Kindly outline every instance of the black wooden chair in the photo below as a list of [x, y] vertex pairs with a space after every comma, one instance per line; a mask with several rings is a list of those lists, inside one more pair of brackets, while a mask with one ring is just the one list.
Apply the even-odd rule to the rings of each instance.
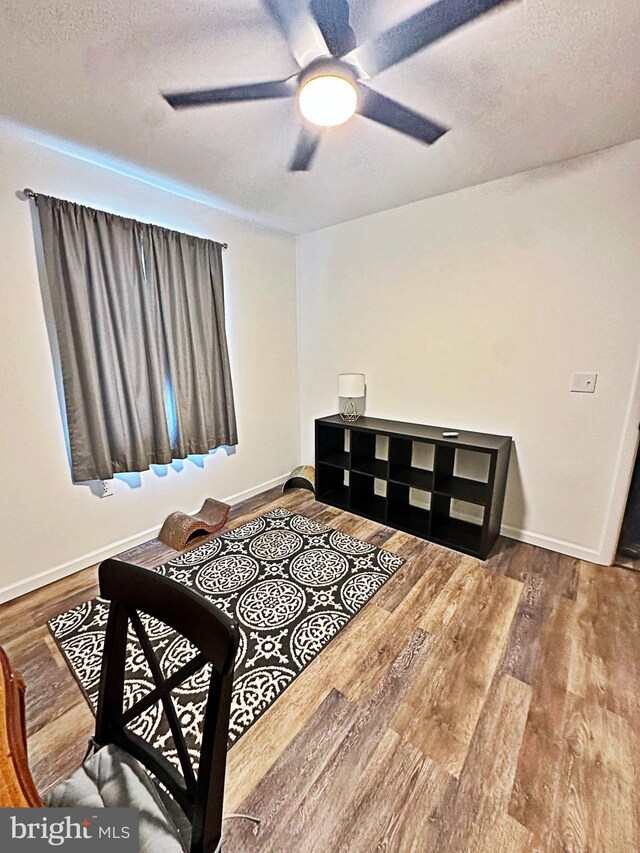
[[[76, 774], [49, 794], [46, 802], [51, 806], [89, 805], [134, 806], [140, 811], [141, 825], [140, 849], [156, 853], [170, 853], [180, 849], [195, 853], [214, 853], [221, 845], [227, 743], [233, 671], [239, 636], [235, 625], [204, 598], [179, 583], [148, 570], [112, 559], [102, 562], [99, 571], [100, 594], [110, 602], [103, 657], [94, 744], [97, 751]], [[193, 765], [170, 692], [208, 664], [211, 669], [197, 770]], [[185, 637], [197, 650], [192, 658], [168, 677], [163, 674], [144, 624], [144, 615], [152, 616]], [[157, 750], [128, 727], [137, 717], [160, 701], [171, 731], [182, 773]], [[134, 630], [154, 680], [154, 689], [126, 709], [125, 702], [128, 633]], [[160, 796], [161, 787], [154, 786], [140, 764], [171, 794]]]

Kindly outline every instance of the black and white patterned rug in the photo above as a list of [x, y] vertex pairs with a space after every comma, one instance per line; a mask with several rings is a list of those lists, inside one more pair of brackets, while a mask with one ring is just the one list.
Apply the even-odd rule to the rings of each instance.
[[[239, 626], [240, 644], [236, 660], [230, 724], [229, 746], [243, 734], [405, 561], [400, 557], [286, 509], [278, 507], [154, 569], [203, 595]], [[97, 698], [108, 603], [97, 597], [50, 620], [49, 628], [94, 710]], [[196, 758], [201, 742], [201, 729], [209, 671], [205, 667], [171, 693], [191, 755]], [[188, 641], [159, 621], [145, 617], [144, 624], [166, 678], [192, 658], [196, 650]], [[162, 751], [168, 759], [177, 764], [175, 748], [165, 716], [159, 703], [132, 721], [130, 728]], [[132, 704], [154, 689], [151, 673], [135, 633], [130, 629], [126, 686], [127, 703]]]

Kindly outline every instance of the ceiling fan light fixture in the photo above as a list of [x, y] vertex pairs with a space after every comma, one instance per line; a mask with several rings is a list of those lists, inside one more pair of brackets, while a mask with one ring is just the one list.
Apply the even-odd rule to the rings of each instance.
[[344, 77], [334, 74], [325, 74], [313, 77], [305, 82], [300, 89], [298, 99], [302, 115], [310, 122], [316, 125], [328, 127], [341, 125], [350, 119], [355, 113], [358, 103], [358, 94], [352, 82]]

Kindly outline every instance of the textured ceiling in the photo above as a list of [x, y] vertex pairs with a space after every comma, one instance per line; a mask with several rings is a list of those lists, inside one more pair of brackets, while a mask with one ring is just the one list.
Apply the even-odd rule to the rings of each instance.
[[[0, 114], [161, 174], [219, 199], [261, 221], [296, 234], [603, 148], [640, 137], [640, 2], [633, 0], [526, 0], [504, 5], [375, 78], [371, 86], [453, 129], [430, 148], [358, 116], [342, 127], [326, 131], [310, 173], [289, 173], [287, 169], [300, 125], [295, 100], [265, 101], [174, 112], [159, 95], [159, 90], [206, 87], [279, 78], [297, 71], [283, 39], [257, 0], [112, 0], [88, 5], [85, 0], [0, 0]], [[359, 43], [425, 6], [425, 0], [351, 0], [351, 21]]]

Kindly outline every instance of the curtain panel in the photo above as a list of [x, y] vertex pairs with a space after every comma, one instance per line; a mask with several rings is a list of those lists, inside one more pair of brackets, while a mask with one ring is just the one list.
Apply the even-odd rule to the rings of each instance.
[[74, 481], [112, 478], [114, 473], [146, 470], [151, 463], [167, 464], [174, 458], [205, 453], [218, 446], [238, 444], [230, 367], [225, 330], [223, 280], [220, 244], [38, 194], [37, 203], [48, 283], [58, 338]]

